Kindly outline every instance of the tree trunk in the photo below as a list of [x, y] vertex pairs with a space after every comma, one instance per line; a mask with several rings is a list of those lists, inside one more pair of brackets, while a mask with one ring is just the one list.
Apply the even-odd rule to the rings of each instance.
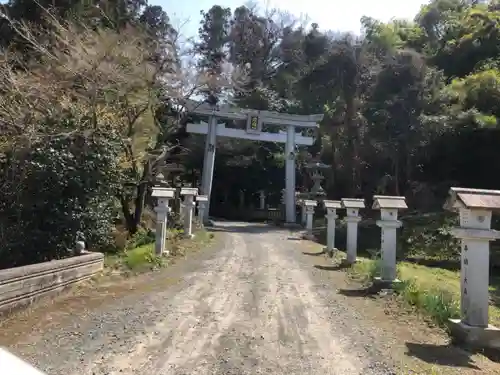
[[135, 208], [133, 219], [133, 224], [130, 230], [132, 234], [136, 233], [140, 225], [145, 205], [146, 195], [148, 190], [149, 180], [149, 168], [146, 164], [143, 169], [142, 177], [136, 189]]
[[348, 186], [348, 196], [352, 197], [356, 196], [357, 184], [357, 174], [356, 172], [357, 154], [356, 150], [357, 136], [356, 119], [355, 121], [356, 112], [355, 93], [353, 92], [346, 95], [346, 110], [345, 121], [347, 140], [347, 149], [346, 168], [350, 178]]
[[128, 232], [130, 234], [136, 233], [131, 231], [131, 230], [134, 226], [134, 218], [130, 211], [130, 206], [128, 200], [121, 194], [120, 193], [119, 198], [121, 204], [122, 212], [125, 220], [125, 224]]

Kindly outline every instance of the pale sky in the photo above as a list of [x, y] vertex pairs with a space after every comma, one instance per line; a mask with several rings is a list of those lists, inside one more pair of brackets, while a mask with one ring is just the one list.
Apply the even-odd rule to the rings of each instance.
[[[319, 24], [320, 29], [330, 29], [336, 31], [349, 31], [358, 34], [360, 30], [360, 25], [359, 21], [362, 16], [369, 16], [382, 21], [388, 21], [393, 18], [413, 19], [419, 10], [421, 6], [430, 2], [423, 0], [266, 0], [258, 0], [257, 3], [262, 7], [278, 8], [290, 12], [296, 16], [307, 15], [310, 20]], [[158, 4], [168, 13], [176, 28], [183, 23], [181, 34], [186, 37], [194, 36], [197, 32], [200, 19], [200, 9], [207, 10], [215, 4], [233, 9], [247, 2], [243, 0], [149, 0], [149, 4]], [[189, 23], [184, 24], [189, 18]]]

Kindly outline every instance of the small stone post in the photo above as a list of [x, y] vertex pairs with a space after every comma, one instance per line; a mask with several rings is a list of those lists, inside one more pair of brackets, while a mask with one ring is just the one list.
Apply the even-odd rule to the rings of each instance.
[[347, 224], [347, 233], [346, 254], [347, 252], [346, 263], [351, 265], [357, 261], [357, 248], [358, 228], [358, 224], [361, 219], [359, 215], [359, 209], [365, 208], [365, 204], [363, 199], [346, 198], [342, 198], [342, 205], [346, 210], [346, 216], [345, 220]]
[[306, 212], [306, 207], [304, 202], [306, 201], [302, 200], [301, 201], [301, 224], [304, 226], [306, 226], [307, 217]]
[[84, 241], [76, 241], [74, 254], [77, 255], [81, 255], [81, 254], [86, 252], [86, 246]]
[[195, 204], [194, 200], [198, 193], [198, 188], [182, 188], [180, 193], [184, 198], [184, 236], [187, 238], [193, 238], [192, 230], [193, 212]]
[[170, 211], [170, 207], [168, 205], [169, 200], [174, 198], [175, 194], [175, 188], [153, 187], [153, 191], [152, 196], [157, 198], [157, 206], [153, 209], [157, 213], [156, 224], [155, 254], [159, 256], [164, 254], [168, 255], [168, 250], [166, 250], [167, 219]]
[[399, 209], [406, 209], [405, 197], [399, 196], [385, 196], [375, 195], [372, 209], [379, 209], [381, 217], [376, 223], [381, 229], [381, 254], [382, 262], [380, 278], [375, 278], [374, 282], [391, 285], [400, 281], [396, 279], [397, 274], [396, 265], [397, 235], [397, 229], [402, 226], [402, 222], [397, 219]]
[[500, 211], [500, 191], [490, 190], [458, 188], [451, 187], [445, 208], [459, 212], [461, 226], [453, 229], [453, 235], [461, 240], [461, 320], [451, 320], [451, 330], [453, 335], [461, 341], [482, 348], [500, 348], [500, 329], [490, 325], [488, 313], [489, 305], [489, 242], [496, 239], [500, 238], [500, 232], [491, 229], [492, 211]]
[[199, 195], [195, 198], [198, 203], [198, 218], [200, 222], [200, 224], [203, 228], [205, 225], [205, 217], [204, 213], [207, 207], [208, 197], [209, 196], [203, 195]]
[[315, 208], [317, 206], [317, 202], [313, 200], [304, 200], [304, 205], [306, 208], [306, 225], [307, 233], [306, 238], [312, 239], [314, 238], [313, 233], [313, 220]]
[[335, 239], [336, 221], [337, 217], [336, 210], [341, 208], [341, 201], [325, 200], [323, 202], [325, 207], [327, 211], [327, 246], [326, 251], [333, 254], [335, 247]]
[[245, 192], [242, 190], [240, 190], [239, 193], [239, 203], [240, 209], [243, 209], [245, 206]]
[[265, 208], [265, 203], [266, 197], [265, 192], [264, 190], [260, 190], [259, 195], [260, 200], [260, 204], [259, 208], [262, 210], [266, 209]]

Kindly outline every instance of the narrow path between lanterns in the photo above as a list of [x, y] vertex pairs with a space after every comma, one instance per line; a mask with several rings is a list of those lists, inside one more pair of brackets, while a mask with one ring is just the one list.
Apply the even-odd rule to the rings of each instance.
[[[0, 326], [0, 346], [5, 346], [49, 375], [183, 374], [285, 374], [289, 375], [318, 374], [396, 374], [392, 367], [404, 357], [398, 354], [405, 338], [399, 336], [398, 326], [384, 323], [383, 310], [366, 299], [356, 302], [338, 293], [339, 282], [334, 279], [339, 273], [326, 271], [315, 263], [328, 261], [320, 257], [308, 256], [304, 243], [288, 230], [255, 224], [221, 222], [215, 227], [220, 240], [218, 246], [192, 255], [161, 271], [124, 281], [117, 285], [103, 285], [62, 298], [55, 303], [35, 308]], [[461, 372], [468, 366], [453, 369]]]

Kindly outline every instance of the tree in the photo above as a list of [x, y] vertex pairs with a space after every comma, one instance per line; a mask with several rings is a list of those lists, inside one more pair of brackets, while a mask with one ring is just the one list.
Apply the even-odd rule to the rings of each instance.
[[221, 77], [224, 70], [224, 66], [227, 62], [227, 45], [229, 33], [230, 22], [229, 20], [231, 13], [229, 8], [223, 8], [219, 6], [214, 6], [206, 12], [201, 11], [203, 18], [200, 24], [199, 33], [200, 42], [196, 43], [195, 48], [196, 52], [200, 57], [198, 64], [199, 68], [203, 70], [209, 78], [206, 87], [202, 88], [200, 93], [213, 104], [218, 100], [224, 85], [219, 84], [219, 77]]
[[[184, 79], [180, 70], [175, 65], [177, 61], [174, 41], [170, 40], [172, 33], [160, 33], [160, 40], [153, 40], [150, 27], [146, 31], [141, 27], [131, 25], [117, 32], [113, 29], [89, 27], [83, 22], [60, 21], [48, 12], [47, 19], [53, 31], [51, 35], [52, 43], [47, 45], [42, 38], [41, 29], [21, 21], [11, 20], [11, 27], [40, 55], [37, 59], [24, 65], [22, 70], [18, 68], [21, 60], [6, 52], [2, 57], [3, 61], [0, 78], [4, 92], [0, 99], [0, 111], [2, 131], [0, 137], [5, 150], [20, 146], [29, 147], [37, 140], [79, 136], [89, 138], [97, 134], [117, 134], [115, 141], [119, 143], [123, 185], [116, 193], [120, 200], [127, 227], [132, 234], [139, 226], [149, 185], [157, 169], [168, 156], [168, 152], [175, 146], [164, 143], [167, 136], [179, 124], [173, 123], [162, 123], [155, 117], [161, 98], [178, 99], [182, 97], [182, 90], [178, 88]], [[65, 119], [69, 112], [73, 120], [70, 127]], [[167, 22], [163, 16], [162, 23]]]

